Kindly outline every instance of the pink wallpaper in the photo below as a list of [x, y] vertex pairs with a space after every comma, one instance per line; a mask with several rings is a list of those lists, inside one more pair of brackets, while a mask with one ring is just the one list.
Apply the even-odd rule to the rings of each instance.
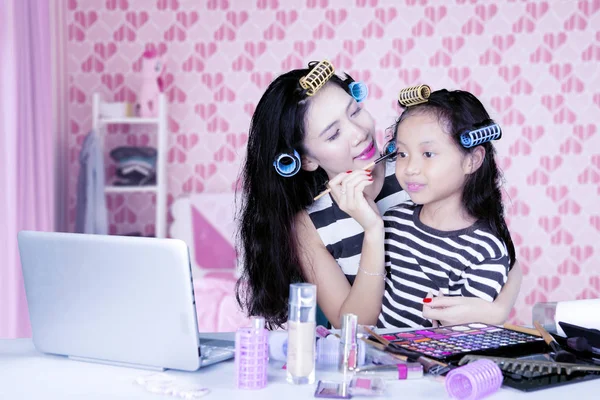
[[[504, 137], [497, 145], [506, 179], [506, 198], [511, 229], [525, 274], [523, 289], [511, 319], [529, 324], [531, 305], [537, 301], [599, 297], [600, 291], [600, 134], [597, 126], [600, 104], [600, 0], [572, 1], [374, 0], [68, 0], [69, 138], [69, 191], [71, 222], [74, 216], [77, 158], [83, 138], [91, 126], [91, 95], [97, 90], [112, 99], [134, 101], [140, 86], [139, 60], [146, 47], [154, 47], [168, 57], [166, 88], [169, 103], [168, 202], [189, 194], [232, 192], [246, 143], [250, 116], [261, 93], [273, 77], [284, 70], [305, 65], [307, 61], [328, 58], [337, 67], [368, 83], [371, 93], [365, 104], [378, 122], [380, 137], [396, 116], [395, 98], [399, 89], [415, 83], [427, 83], [434, 88], [464, 88], [477, 94], [504, 129]], [[109, 196], [111, 232], [153, 232], [153, 205], [149, 194], [121, 195]], [[108, 131], [108, 146], [153, 143], [153, 131], [123, 127]]]

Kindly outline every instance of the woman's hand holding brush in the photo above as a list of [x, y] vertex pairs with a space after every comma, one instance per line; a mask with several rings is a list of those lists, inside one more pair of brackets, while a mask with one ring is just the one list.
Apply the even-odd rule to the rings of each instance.
[[346, 213], [360, 224], [366, 233], [373, 228], [376, 232], [383, 231], [383, 222], [378, 210], [373, 201], [365, 196], [364, 191], [366, 187], [373, 184], [373, 178], [370, 170], [358, 170], [354, 171], [349, 171], [336, 175], [329, 183], [332, 197], [338, 205], [340, 209]]
[[[396, 155], [396, 146], [395, 141], [390, 141], [386, 146], [385, 150], [383, 155], [367, 165], [362, 168], [364, 171], [372, 169], [378, 163], [391, 157]], [[319, 199], [325, 195], [331, 192], [331, 182], [327, 184], [330, 186], [330, 187], [315, 197], [314, 200], [315, 201]]]

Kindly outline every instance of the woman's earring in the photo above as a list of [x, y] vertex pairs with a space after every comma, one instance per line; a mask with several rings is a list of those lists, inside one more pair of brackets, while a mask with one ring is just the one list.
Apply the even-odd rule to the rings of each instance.
[[284, 177], [289, 177], [293, 176], [298, 173], [301, 167], [301, 159], [299, 153], [293, 149], [290, 151], [283, 152], [277, 155], [273, 164], [277, 173]]

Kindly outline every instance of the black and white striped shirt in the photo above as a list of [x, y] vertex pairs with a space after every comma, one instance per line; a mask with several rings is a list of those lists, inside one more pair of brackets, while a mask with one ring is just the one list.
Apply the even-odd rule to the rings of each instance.
[[[360, 224], [339, 208], [328, 193], [308, 207], [307, 211], [321, 238], [328, 251], [332, 254], [351, 284], [352, 284], [358, 270], [363, 243], [364, 231]], [[382, 216], [389, 208], [408, 200], [408, 195], [402, 190], [395, 176], [395, 162], [386, 162], [385, 169], [385, 178], [383, 186], [375, 201]]]
[[490, 228], [481, 220], [467, 228], [456, 231], [441, 231], [428, 227], [420, 221], [419, 216], [422, 206], [408, 202], [388, 210], [384, 215], [386, 262], [387, 275], [385, 291], [378, 323], [378, 327], [431, 327], [431, 321], [422, 317], [423, 301], [429, 291], [436, 295], [441, 292], [446, 296], [457, 296], [478, 297], [491, 302], [495, 299], [507, 279], [510, 262], [506, 246], [503, 241], [492, 234]]

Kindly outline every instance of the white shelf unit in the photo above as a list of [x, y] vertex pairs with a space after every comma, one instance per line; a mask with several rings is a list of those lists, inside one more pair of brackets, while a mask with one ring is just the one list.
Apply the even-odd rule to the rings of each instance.
[[155, 226], [155, 236], [161, 238], [166, 237], [167, 227], [167, 185], [166, 168], [167, 146], [167, 106], [165, 94], [160, 94], [159, 99], [158, 118], [137, 117], [105, 118], [100, 115], [101, 105], [104, 102], [100, 93], [94, 93], [92, 106], [93, 118], [92, 124], [93, 128], [100, 135], [103, 150], [105, 150], [105, 136], [106, 126], [110, 124], [147, 124], [156, 126], [157, 146], [156, 185], [140, 186], [113, 186], [109, 185], [105, 186], [105, 193], [156, 193]]

